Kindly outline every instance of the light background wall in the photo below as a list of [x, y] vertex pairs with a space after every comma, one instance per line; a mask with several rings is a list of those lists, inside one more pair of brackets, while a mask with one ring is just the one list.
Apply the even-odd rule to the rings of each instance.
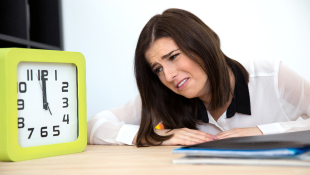
[[151, 17], [162, 12], [168, 8], [180, 8], [192, 12], [200, 18], [219, 35], [223, 52], [228, 56], [235, 59], [248, 59], [254, 57], [277, 57], [310, 82], [310, 0], [304, 0], [182, 0], [87, 0], [62, 0], [63, 13], [64, 45], [65, 51], [77, 51], [83, 53], [86, 59], [87, 79], [87, 111], [88, 118], [101, 111], [122, 105], [137, 95], [138, 91], [135, 82], [133, 68], [133, 60], [136, 43], [143, 27]]

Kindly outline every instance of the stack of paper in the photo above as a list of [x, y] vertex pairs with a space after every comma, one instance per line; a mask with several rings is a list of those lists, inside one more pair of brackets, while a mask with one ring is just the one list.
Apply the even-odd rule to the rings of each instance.
[[173, 160], [173, 164], [231, 164], [254, 165], [272, 165], [295, 166], [310, 166], [310, 131], [301, 131], [299, 132], [289, 133], [268, 135], [232, 138], [207, 142], [173, 150], [173, 153], [180, 153], [185, 154], [185, 157]]

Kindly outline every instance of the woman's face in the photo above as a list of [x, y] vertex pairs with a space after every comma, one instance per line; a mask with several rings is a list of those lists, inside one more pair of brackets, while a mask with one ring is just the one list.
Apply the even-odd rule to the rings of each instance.
[[209, 94], [210, 88], [210, 83], [206, 74], [200, 66], [181, 51], [176, 44], [172, 38], [166, 37], [165, 38], [161, 38], [155, 41], [153, 45], [149, 48], [145, 54], [145, 56], [154, 73], [156, 73], [163, 84], [174, 92], [187, 98], [202, 97]]

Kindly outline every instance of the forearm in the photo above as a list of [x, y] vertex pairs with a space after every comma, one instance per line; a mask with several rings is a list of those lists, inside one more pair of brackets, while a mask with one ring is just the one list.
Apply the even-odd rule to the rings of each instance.
[[288, 132], [294, 132], [299, 131], [310, 130], [310, 119], [303, 120], [302, 119], [295, 121], [283, 122], [267, 124], [263, 125], [259, 125], [258, 128], [262, 131], [264, 135], [271, 134], [283, 133]]
[[117, 144], [121, 145], [126, 144], [131, 145], [134, 138], [139, 128], [139, 126], [137, 125], [125, 124], [125, 122], [122, 122], [117, 119], [113, 114], [108, 111], [105, 111], [93, 117], [88, 121], [88, 144]]

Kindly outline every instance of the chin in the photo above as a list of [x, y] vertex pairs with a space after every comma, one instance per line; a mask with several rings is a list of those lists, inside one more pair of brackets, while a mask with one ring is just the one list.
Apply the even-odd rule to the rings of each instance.
[[185, 90], [186, 91], [181, 92], [183, 91], [179, 92], [181, 91], [174, 91], [175, 93], [189, 99], [196, 98], [197, 97], [197, 93], [193, 92], [189, 92]]
[[180, 95], [184, 96], [184, 97], [189, 99], [196, 98], [198, 96], [195, 94], [180, 94]]

